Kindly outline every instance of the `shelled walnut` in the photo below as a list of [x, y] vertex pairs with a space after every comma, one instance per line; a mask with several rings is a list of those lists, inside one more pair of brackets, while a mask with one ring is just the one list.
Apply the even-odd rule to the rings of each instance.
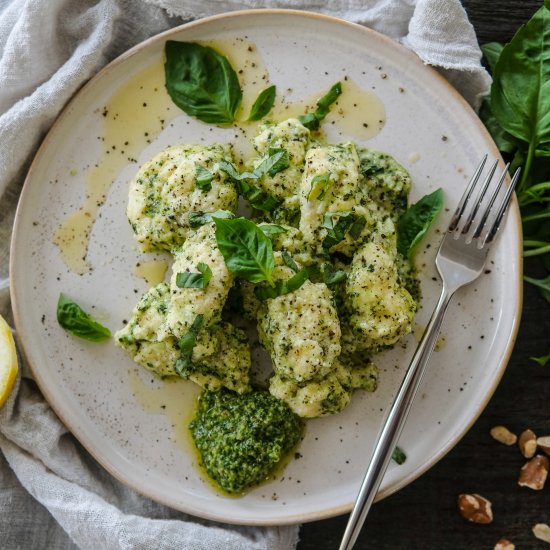
[[534, 432], [530, 429], [526, 429], [520, 434], [518, 442], [519, 447], [522, 454], [525, 458], [531, 458], [535, 455], [537, 448], [537, 438]]
[[550, 461], [547, 456], [540, 455], [536, 455], [521, 468], [519, 476], [518, 483], [520, 486], [524, 486], [534, 490], [543, 490], [547, 478], [550, 465]]
[[493, 519], [492, 506], [489, 500], [478, 494], [461, 494], [458, 498], [458, 505], [460, 513], [464, 519], [474, 523], [485, 524], [491, 523]]

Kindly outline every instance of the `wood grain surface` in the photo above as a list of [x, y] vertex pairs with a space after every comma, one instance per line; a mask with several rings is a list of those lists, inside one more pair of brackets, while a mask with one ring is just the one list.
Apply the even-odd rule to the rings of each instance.
[[[508, 448], [490, 438], [489, 431], [493, 426], [503, 424], [518, 434], [528, 427], [540, 435], [550, 435], [550, 365], [542, 367], [528, 358], [546, 354], [550, 346], [550, 306], [532, 286], [525, 285], [523, 314], [515, 348], [503, 378], [488, 406], [469, 432], [448, 455], [421, 477], [399, 492], [374, 505], [356, 545], [357, 549], [428, 550], [493, 549], [498, 540], [504, 537], [515, 543], [517, 550], [535, 549], [550, 550], [550, 545], [535, 538], [530, 530], [534, 524], [541, 522], [550, 524], [550, 483], [540, 492], [517, 486], [518, 471], [525, 461], [517, 449]], [[482, 44], [491, 41], [508, 42], [519, 27], [543, 4], [542, 0], [463, 0], [463, 4]], [[337, 549], [347, 521], [347, 515], [303, 525], [298, 550], [314, 550]], [[460, 493], [481, 493], [493, 503], [494, 521], [488, 525], [468, 523], [458, 513], [457, 498]], [[536, 275], [536, 263], [525, 264], [525, 272]]]

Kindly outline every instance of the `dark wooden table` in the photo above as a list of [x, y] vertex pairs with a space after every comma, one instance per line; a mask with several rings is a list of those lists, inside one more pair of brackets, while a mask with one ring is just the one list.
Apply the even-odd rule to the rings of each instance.
[[[504, 376], [488, 406], [469, 432], [449, 454], [425, 474], [404, 489], [373, 506], [355, 548], [403, 550], [492, 549], [500, 538], [505, 537], [515, 543], [517, 549], [550, 549], [550, 545], [535, 538], [531, 531], [532, 525], [541, 522], [550, 524], [550, 483], [540, 492], [517, 486], [518, 472], [525, 460], [519, 452], [512, 452], [490, 437], [489, 432], [494, 425], [504, 424], [517, 433], [529, 427], [540, 435], [550, 434], [550, 364], [543, 368], [528, 358], [546, 353], [550, 347], [550, 306], [533, 287], [526, 285], [521, 325], [514, 351]], [[542, 0], [462, 0], [481, 44], [492, 41], [507, 42], [521, 25], [543, 4]], [[302, 528], [298, 550], [314, 550], [337, 549], [348, 518], [341, 517], [305, 524]], [[459, 493], [480, 493], [493, 502], [494, 523], [486, 525], [468, 523], [458, 514], [457, 499]], [[527, 263], [525, 271], [535, 270], [537, 266]]]

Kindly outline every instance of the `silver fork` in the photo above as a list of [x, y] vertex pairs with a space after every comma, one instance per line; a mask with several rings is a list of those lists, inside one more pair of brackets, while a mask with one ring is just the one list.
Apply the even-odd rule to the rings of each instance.
[[472, 282], [482, 273], [490, 245], [495, 238], [509, 204], [521, 169], [516, 170], [508, 187], [504, 192], [500, 192], [507, 175], [508, 164], [504, 169], [492, 193], [487, 195], [498, 165], [498, 159], [490, 168], [480, 188], [479, 184], [487, 158], [486, 154], [475, 172], [459, 203], [441, 243], [435, 262], [442, 281], [441, 295], [383, 425], [340, 545], [340, 550], [351, 550], [354, 545], [377, 492], [405, 422], [424, 371], [437, 340], [444, 315], [453, 295], [459, 288]]

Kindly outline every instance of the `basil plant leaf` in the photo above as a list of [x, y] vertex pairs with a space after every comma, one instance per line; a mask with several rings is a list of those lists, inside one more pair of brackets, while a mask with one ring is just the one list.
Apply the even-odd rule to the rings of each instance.
[[213, 212], [190, 212], [188, 216], [189, 224], [191, 228], [197, 228], [208, 223], [212, 222], [214, 217], [228, 219], [234, 218], [236, 216], [231, 212], [223, 210], [218, 210]]
[[255, 223], [245, 218], [225, 219], [213, 218], [217, 228], [215, 234], [218, 247], [229, 270], [236, 275], [253, 283], [265, 281], [272, 285], [272, 272], [275, 266], [275, 258], [273, 253], [271, 241]]
[[198, 272], [180, 272], [176, 274], [176, 285], [180, 288], [194, 288], [205, 289], [212, 277], [212, 272], [209, 266], [203, 262], [199, 262], [197, 265]]
[[284, 264], [295, 272], [299, 272], [299, 268], [297, 264], [290, 254], [285, 250], [283, 250], [281, 254]]
[[328, 92], [317, 101], [317, 107], [315, 111], [298, 117], [298, 120], [306, 127], [311, 130], [318, 130], [321, 122], [322, 122], [329, 112], [331, 106], [338, 98], [342, 92], [341, 82], [338, 82], [332, 86]]
[[269, 113], [274, 104], [276, 96], [276, 86], [272, 85], [265, 89], [260, 93], [252, 106], [248, 121], [256, 121], [261, 119]]
[[165, 84], [168, 93], [176, 105], [189, 115], [207, 123], [216, 124], [231, 124], [235, 119], [235, 115], [242, 99], [242, 93], [237, 75], [225, 56], [221, 55], [212, 48], [192, 42], [182, 42], [168, 40], [165, 45]]
[[425, 235], [433, 221], [442, 209], [443, 203], [443, 190], [440, 188], [435, 191], [423, 197], [416, 203], [410, 206], [403, 214], [400, 218], [397, 225], [397, 251], [411, 260], [416, 248], [423, 236]]
[[214, 177], [214, 174], [204, 167], [199, 164], [195, 164], [195, 171], [196, 187], [205, 192], [211, 191], [212, 186], [211, 184]]
[[503, 49], [493, 72], [493, 83], [491, 89], [491, 104], [494, 115], [504, 130], [515, 137], [528, 143], [533, 146], [550, 141], [550, 10], [546, 7], [541, 7], [526, 24], [521, 26], [512, 39]]
[[110, 338], [111, 334], [110, 330], [94, 320], [92, 316], [86, 312], [75, 302], [63, 293], [60, 293], [57, 305], [57, 321], [61, 327], [76, 336], [94, 342], [99, 342]]
[[493, 73], [495, 70], [496, 65], [504, 47], [504, 44], [497, 42], [491, 42], [481, 46], [481, 49], [489, 66], [490, 71]]
[[309, 271], [307, 267], [297, 272], [291, 278], [284, 280], [276, 281], [273, 286], [259, 286], [254, 288], [255, 295], [258, 299], [263, 301], [268, 299], [272, 299], [289, 293], [294, 291], [301, 287], [304, 282], [309, 278]]

